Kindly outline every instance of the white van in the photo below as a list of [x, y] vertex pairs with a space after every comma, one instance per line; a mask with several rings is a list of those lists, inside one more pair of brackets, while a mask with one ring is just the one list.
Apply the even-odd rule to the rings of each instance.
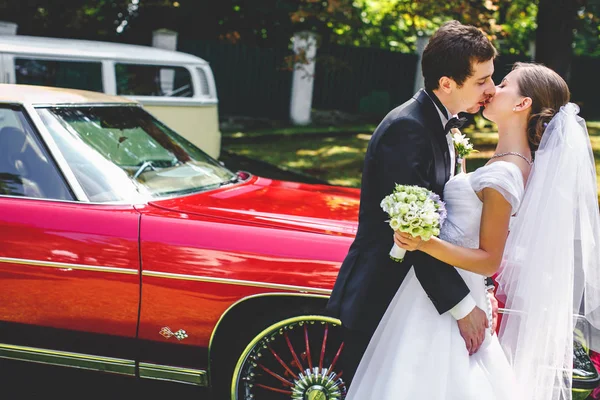
[[13, 35], [0, 35], [0, 83], [13, 83], [62, 87], [89, 90], [124, 96], [140, 102], [153, 115], [214, 158], [220, 156], [221, 138], [218, 120], [218, 101], [213, 73], [208, 63], [201, 58], [186, 53], [166, 50], [154, 47], [105, 42]]

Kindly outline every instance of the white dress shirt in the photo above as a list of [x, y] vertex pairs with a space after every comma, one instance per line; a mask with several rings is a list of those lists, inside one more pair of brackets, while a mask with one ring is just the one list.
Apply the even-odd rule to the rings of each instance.
[[[449, 150], [451, 166], [451, 171], [450, 175], [451, 177], [455, 175], [456, 163], [456, 155], [452, 137], [452, 132], [447, 132], [446, 137], [447, 141]], [[441, 112], [436, 105], [436, 110], [437, 110], [441, 120], [443, 128], [446, 125], [450, 118], [454, 117], [458, 118], [458, 115], [456, 115], [449, 117]]]
[[[476, 303], [472, 296], [469, 293], [457, 304], [453, 308], [449, 310], [450, 314], [457, 320], [461, 319], [468, 315], [475, 307]], [[451, 165], [451, 177], [454, 176], [456, 159], [455, 151], [451, 131], [446, 136], [449, 149]], [[444, 115], [434, 103], [434, 105], [439, 114], [443, 128], [446, 124], [452, 116]]]

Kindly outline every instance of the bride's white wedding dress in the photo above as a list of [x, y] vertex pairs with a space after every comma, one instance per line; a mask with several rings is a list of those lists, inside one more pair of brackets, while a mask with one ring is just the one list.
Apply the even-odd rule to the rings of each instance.
[[[412, 267], [388, 308], [371, 340], [350, 387], [346, 400], [404, 400], [424, 399], [447, 400], [511, 400], [519, 398], [511, 368], [495, 334], [488, 329], [483, 343], [477, 353], [469, 355], [455, 319], [449, 313], [439, 314], [422, 288]], [[455, 176], [445, 185], [444, 194], [448, 215], [439, 237], [462, 247], [478, 248], [482, 203], [476, 193], [487, 187], [497, 190], [510, 202], [514, 213], [518, 208], [524, 194], [524, 184], [521, 170], [514, 164], [503, 161], [497, 161], [466, 174], [462, 173]], [[480, 309], [485, 310], [491, 320], [491, 307], [485, 287], [485, 276], [458, 269]]]

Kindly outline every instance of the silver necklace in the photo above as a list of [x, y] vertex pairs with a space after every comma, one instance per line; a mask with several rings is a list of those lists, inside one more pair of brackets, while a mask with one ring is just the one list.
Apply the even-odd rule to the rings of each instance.
[[520, 157], [526, 161], [529, 165], [532, 165], [533, 164], [533, 160], [529, 160], [528, 158], [521, 154], [517, 152], [503, 152], [505, 153], [494, 154], [490, 159], [501, 157], [508, 155], [514, 155]]

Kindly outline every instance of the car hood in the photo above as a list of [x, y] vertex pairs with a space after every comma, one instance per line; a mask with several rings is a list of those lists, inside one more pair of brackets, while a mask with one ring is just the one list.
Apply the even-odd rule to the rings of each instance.
[[290, 229], [348, 236], [355, 236], [357, 227], [360, 189], [282, 181], [253, 176], [246, 182], [212, 191], [170, 199], [153, 201], [148, 204], [161, 208], [185, 214], [194, 214], [252, 224]]

